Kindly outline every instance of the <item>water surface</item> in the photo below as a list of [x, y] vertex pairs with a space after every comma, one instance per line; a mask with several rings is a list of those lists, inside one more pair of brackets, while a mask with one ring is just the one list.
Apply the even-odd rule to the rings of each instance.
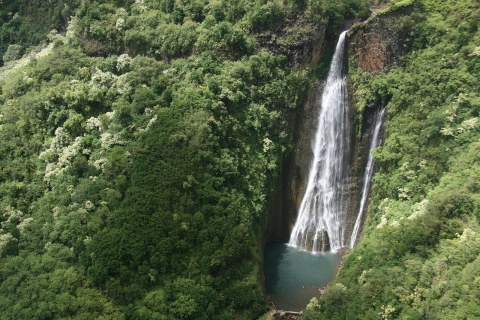
[[325, 286], [334, 279], [341, 257], [341, 253], [322, 253], [314, 254], [294, 248], [282, 243], [271, 243], [266, 246], [264, 253], [264, 270], [266, 290], [270, 301], [274, 303], [277, 309], [282, 310], [298, 311], [303, 310], [313, 296], [319, 296], [319, 289]]

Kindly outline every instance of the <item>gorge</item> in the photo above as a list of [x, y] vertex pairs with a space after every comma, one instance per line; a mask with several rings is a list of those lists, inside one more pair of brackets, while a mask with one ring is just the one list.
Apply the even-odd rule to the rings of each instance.
[[[476, 0], [158, 0], [0, 0], [0, 320], [60, 319], [151, 320], [271, 319], [268, 302], [273, 299], [277, 308], [301, 311], [302, 320], [429, 319], [480, 319], [480, 57], [480, 3]], [[326, 81], [333, 60], [342, 63], [336, 78], [347, 90]], [[346, 30], [342, 60], [334, 52], [341, 30]], [[328, 109], [322, 97], [346, 108]], [[335, 134], [332, 124], [343, 117], [348, 128], [339, 123]], [[338, 96], [328, 94], [331, 88], [344, 93]], [[344, 167], [327, 159], [343, 159]]]
[[[351, 176], [352, 150], [353, 143], [352, 112], [348, 99], [348, 92], [346, 76], [346, 48], [345, 41], [348, 30], [340, 34], [333, 56], [324, 88], [321, 96], [320, 109], [317, 120], [317, 128], [312, 138], [313, 157], [310, 166], [304, 195], [299, 207], [297, 218], [286, 246], [279, 243], [267, 245], [265, 249], [265, 272], [266, 289], [270, 299], [277, 307], [292, 310], [301, 310], [311, 297], [317, 295], [319, 288], [326, 286], [334, 277], [341, 257], [340, 250], [346, 247], [353, 248], [357, 240], [366, 207], [368, 203], [369, 188], [374, 169], [373, 150], [379, 143], [385, 108], [378, 111], [374, 118], [368, 152], [368, 158], [364, 171], [362, 186], [361, 190], [350, 190], [354, 185], [350, 183]], [[359, 192], [361, 195], [357, 217], [348, 218], [350, 201], [350, 195]], [[354, 221], [353, 227], [346, 224]]]

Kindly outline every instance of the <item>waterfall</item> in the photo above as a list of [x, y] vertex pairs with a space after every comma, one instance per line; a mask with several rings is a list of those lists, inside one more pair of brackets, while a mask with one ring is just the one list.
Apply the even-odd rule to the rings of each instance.
[[379, 134], [383, 121], [384, 114], [386, 109], [384, 108], [375, 115], [373, 135], [372, 136], [369, 149], [369, 154], [367, 163], [363, 179], [362, 195], [356, 221], [354, 226], [350, 240], [350, 247], [353, 248], [356, 243], [360, 226], [365, 208], [365, 206], [367, 203], [370, 186], [371, 179], [373, 174], [374, 164], [373, 154], [372, 153], [373, 149], [379, 145]]
[[297, 219], [290, 237], [289, 245], [314, 252], [331, 250], [336, 251], [345, 246], [345, 227], [348, 208], [348, 177], [350, 165], [350, 139], [351, 127], [349, 114], [347, 89], [344, 68], [344, 53], [346, 30], [340, 36], [337, 44], [321, 99], [321, 110], [318, 117], [318, 125], [314, 140], [313, 151], [314, 156], [310, 166], [305, 193], [301, 203]]

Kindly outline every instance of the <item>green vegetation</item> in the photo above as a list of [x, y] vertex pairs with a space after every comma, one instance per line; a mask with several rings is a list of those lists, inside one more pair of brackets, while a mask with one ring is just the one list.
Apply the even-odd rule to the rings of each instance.
[[[9, 67], [0, 70], [0, 319], [253, 319], [265, 312], [265, 305], [260, 283], [258, 240], [270, 197], [285, 154], [290, 148], [292, 115], [303, 101], [310, 82], [305, 71], [292, 71], [287, 58], [260, 47], [255, 38], [257, 32], [266, 32], [296, 15], [332, 26], [342, 19], [365, 14], [367, 5], [362, 0], [326, 1], [226, 1], [218, 0], [176, 1], [172, 0], [58, 1], [3, 1], [0, 13], [0, 50]], [[34, 46], [48, 39], [53, 48], [24, 65], [16, 60]], [[55, 27], [60, 33], [50, 32]]]
[[[286, 0], [204, 0], [20, 1], [0, 0], [0, 55], [7, 66], [0, 69], [0, 313], [2, 319], [253, 319], [264, 314], [265, 306], [260, 284], [258, 240], [282, 160], [291, 149], [293, 115], [302, 103], [310, 83], [308, 71], [293, 71], [288, 58], [260, 45], [260, 35], [272, 40], [286, 24], [288, 30], [276, 43], [285, 48], [309, 34], [309, 27], [319, 23], [332, 30], [345, 19], [366, 15], [368, 1]], [[477, 0], [415, 0], [412, 16], [400, 21], [409, 27], [414, 47], [399, 67], [375, 77], [349, 66], [358, 110], [387, 104], [388, 115], [385, 145], [375, 151], [378, 167], [362, 243], [350, 253], [337, 280], [320, 300], [311, 300], [304, 319], [455, 319], [480, 317], [480, 144], [479, 140], [480, 86], [480, 7]], [[17, 59], [49, 41], [51, 46], [26, 64]], [[413, 1], [395, 1], [389, 11], [411, 5]], [[316, 72], [323, 73], [326, 65], [321, 65]]]
[[[48, 33], [52, 30], [63, 31], [70, 16], [73, 15], [75, 7], [78, 5], [79, 0], [55, 0], [51, 1], [33, 0], [2, 0], [0, 3], [0, 66], [5, 62], [18, 58], [31, 46], [45, 41]], [[16, 52], [12, 56], [12, 51]]]
[[322, 298], [311, 300], [304, 319], [480, 319], [479, 295], [480, 291], [480, 128], [478, 122], [480, 110], [480, 61], [479, 2], [474, 0], [454, 1], [418, 0], [413, 14], [420, 18], [411, 30], [414, 41], [412, 52], [404, 58], [403, 65], [386, 74], [373, 76], [354, 69], [350, 70], [359, 108], [386, 104], [388, 115], [385, 144], [375, 152], [378, 169], [373, 182], [373, 191], [362, 242], [349, 255], [336, 281]]

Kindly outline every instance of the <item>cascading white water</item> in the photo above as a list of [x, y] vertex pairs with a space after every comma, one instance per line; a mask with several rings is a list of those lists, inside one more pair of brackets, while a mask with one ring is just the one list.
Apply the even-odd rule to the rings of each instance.
[[377, 112], [374, 122], [374, 128], [373, 133], [370, 144], [369, 150], [369, 154], [367, 164], [365, 170], [363, 181], [362, 194], [360, 204], [356, 221], [351, 235], [349, 248], [353, 248], [355, 246], [360, 228], [360, 226], [365, 208], [365, 206], [367, 203], [371, 180], [373, 173], [374, 166], [373, 149], [379, 145], [380, 130], [382, 126], [385, 109], [384, 107], [381, 111]]
[[322, 94], [321, 109], [318, 119], [318, 125], [315, 137], [313, 149], [314, 156], [310, 168], [306, 190], [300, 207], [298, 216], [290, 237], [289, 245], [314, 252], [331, 250], [336, 251], [345, 246], [345, 226], [348, 202], [346, 198], [348, 191], [347, 181], [349, 170], [350, 140], [351, 127], [349, 118], [348, 102], [346, 80], [344, 70], [344, 52], [346, 31], [340, 35], [331, 64], [325, 87]]

